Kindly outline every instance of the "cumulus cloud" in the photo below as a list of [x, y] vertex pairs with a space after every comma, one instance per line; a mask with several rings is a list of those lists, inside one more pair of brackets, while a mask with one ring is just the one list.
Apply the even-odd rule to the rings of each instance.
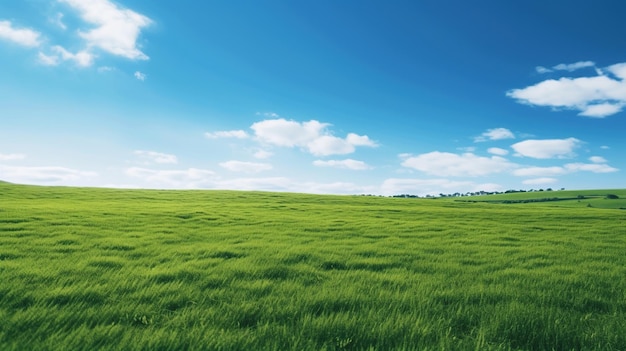
[[313, 165], [320, 167], [331, 167], [343, 169], [356, 170], [367, 170], [372, 168], [367, 164], [365, 162], [351, 159], [345, 159], [343, 160], [317, 160], [313, 162]]
[[556, 139], [534, 140], [527, 140], [513, 144], [511, 147], [516, 151], [518, 156], [529, 157], [539, 159], [564, 158], [569, 158], [574, 156], [574, 150], [581, 145], [581, 141], [575, 138], [570, 138], [564, 139]]
[[23, 154], [14, 153], [8, 154], [4, 154], [0, 153], [0, 161], [8, 161], [25, 159], [27, 157]]
[[463, 176], [482, 176], [506, 171], [515, 167], [516, 165], [499, 156], [486, 157], [478, 156], [472, 153], [457, 154], [451, 153], [434, 151], [416, 156], [407, 157], [402, 163], [402, 166], [420, 171], [428, 174], [445, 177], [450, 176], [458, 177]]
[[594, 163], [605, 163], [608, 161], [604, 158], [599, 156], [593, 156], [589, 158], [590, 161]]
[[[601, 118], [621, 112], [626, 103], [626, 63], [619, 63], [597, 71], [597, 76], [575, 78], [563, 77], [559, 79], [549, 79], [525, 88], [509, 90], [506, 95], [517, 100], [518, 102], [531, 105], [551, 107], [555, 109], [564, 109], [577, 110], [581, 116]], [[567, 71], [593, 65], [592, 61], [568, 65], [560, 65], [554, 66]]]
[[367, 136], [350, 133], [344, 138], [337, 137], [331, 134], [328, 129], [330, 124], [312, 120], [305, 122], [299, 122], [281, 118], [266, 120], [254, 123], [251, 128], [255, 133], [257, 140], [266, 144], [285, 147], [300, 147], [317, 156], [323, 156], [353, 153], [357, 146], [362, 146], [375, 147], [378, 145]]
[[58, 183], [65, 184], [80, 180], [85, 178], [97, 176], [97, 173], [88, 171], [83, 171], [64, 167], [52, 166], [10, 166], [0, 165], [0, 179], [12, 182], [19, 183], [50, 184], [56, 184]]
[[211, 187], [214, 183], [216, 176], [213, 171], [194, 168], [190, 168], [185, 170], [159, 170], [136, 167], [131, 167], [124, 172], [129, 176], [141, 179], [142, 180], [157, 187], [178, 188], [185, 189], [202, 188]]
[[505, 128], [495, 128], [493, 129], [489, 129], [476, 138], [474, 138], [475, 142], [483, 142], [489, 140], [495, 140], [512, 139], [516, 136], [509, 130]]
[[509, 152], [508, 150], [500, 148], [494, 147], [487, 149], [487, 151], [488, 153], [501, 156], [507, 155]]
[[272, 164], [262, 163], [246, 162], [242, 161], [230, 160], [232, 161], [223, 162], [219, 164], [221, 167], [233, 172], [256, 173], [272, 169]]
[[139, 150], [135, 150], [133, 153], [145, 161], [144, 163], [147, 164], [155, 163], [162, 164], [175, 164], [179, 161], [175, 155], [168, 154], [152, 151]]
[[225, 131], [207, 132], [205, 133], [205, 137], [210, 139], [225, 138], [231, 138], [244, 139], [249, 137], [249, 136], [245, 131], [241, 130], [232, 130], [230, 131]]
[[7, 40], [22, 46], [31, 47], [36, 47], [40, 45], [40, 33], [31, 29], [25, 28], [17, 28], [9, 21], [4, 20], [0, 20], [0, 39]]
[[143, 53], [138, 47], [137, 42], [138, 37], [142, 29], [152, 23], [148, 17], [128, 9], [123, 8], [108, 0], [58, 0], [77, 10], [83, 20], [96, 27], [87, 31], [79, 31], [79, 34], [87, 43], [88, 48], [97, 48], [114, 55], [123, 57], [134, 60], [147, 60], [148, 56]]

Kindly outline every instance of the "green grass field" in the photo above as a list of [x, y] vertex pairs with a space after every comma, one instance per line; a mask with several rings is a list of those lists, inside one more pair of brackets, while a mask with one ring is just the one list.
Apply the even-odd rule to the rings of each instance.
[[452, 199], [404, 199], [352, 196], [327, 196], [257, 192], [122, 190], [23, 186], [0, 183], [0, 350], [496, 350], [626, 350], [626, 210], [580, 206], [574, 199], [571, 206], [561, 207], [565, 202], [517, 204], [459, 202]]

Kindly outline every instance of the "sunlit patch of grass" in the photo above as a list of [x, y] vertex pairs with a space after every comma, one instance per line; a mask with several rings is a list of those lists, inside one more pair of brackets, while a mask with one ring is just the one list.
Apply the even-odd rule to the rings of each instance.
[[214, 191], [173, 191], [30, 187], [0, 183], [0, 350], [47, 349], [132, 349], [299, 350], [430, 350], [452, 349], [507, 350], [553, 349], [618, 350], [626, 348], [626, 211], [563, 205], [567, 202], [536, 204], [459, 203], [450, 198], [437, 200]]

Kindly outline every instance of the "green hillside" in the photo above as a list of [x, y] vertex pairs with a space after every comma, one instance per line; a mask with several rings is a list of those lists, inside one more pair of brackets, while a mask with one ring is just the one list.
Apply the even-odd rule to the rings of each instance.
[[530, 204], [542, 206], [561, 207], [590, 207], [612, 209], [626, 209], [626, 189], [606, 189], [604, 190], [571, 190], [520, 192], [488, 195], [474, 196], [456, 198], [460, 201], [511, 204]]
[[[515, 204], [353, 196], [329, 196], [264, 192], [131, 190], [22, 186], [0, 182], [0, 350], [492, 350], [625, 350], [626, 342], [626, 211], [583, 206], [561, 207], [564, 202]], [[462, 200], [508, 199], [497, 195]], [[578, 196], [576, 192], [553, 192], [549, 195]], [[626, 193], [615, 189], [619, 202]], [[507, 194], [509, 200], [525, 194]]]

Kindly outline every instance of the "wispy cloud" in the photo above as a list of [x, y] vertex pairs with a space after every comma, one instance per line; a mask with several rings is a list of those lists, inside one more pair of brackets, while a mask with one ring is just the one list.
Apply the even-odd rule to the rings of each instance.
[[5, 154], [0, 153], [0, 161], [8, 161], [25, 159], [26, 157], [26, 155], [17, 153]]
[[569, 138], [565, 139], [556, 139], [534, 140], [527, 140], [513, 144], [511, 147], [517, 152], [517, 156], [529, 157], [539, 159], [564, 158], [570, 158], [575, 156], [574, 150], [579, 147], [582, 143], [581, 141], [575, 138]]
[[330, 167], [343, 169], [356, 170], [367, 170], [373, 168], [365, 162], [351, 159], [346, 159], [342, 160], [314, 160], [313, 165], [320, 167]]
[[488, 153], [500, 156], [504, 156], [508, 154], [509, 152], [508, 150], [500, 148], [494, 147], [487, 149], [487, 151]]
[[265, 144], [286, 147], [299, 147], [316, 156], [323, 156], [353, 153], [358, 146], [376, 147], [377, 143], [373, 141], [367, 136], [350, 133], [344, 138], [337, 137], [331, 134], [328, 128], [330, 124], [312, 120], [304, 122], [298, 122], [281, 118], [261, 121], [253, 124], [251, 128], [255, 133], [257, 140]]
[[213, 187], [216, 177], [215, 172], [208, 170], [193, 168], [189, 168], [185, 170], [158, 170], [146, 168], [132, 167], [125, 170], [127, 176], [141, 179], [143, 181], [156, 187], [189, 189]]
[[554, 178], [544, 177], [540, 178], [537, 178], [529, 179], [522, 181], [522, 184], [529, 185], [537, 185], [552, 184], [558, 182], [558, 179]]
[[408, 157], [402, 162], [402, 166], [420, 171], [432, 175], [448, 177], [458, 177], [467, 176], [472, 177], [504, 172], [515, 167], [515, 164], [500, 156], [485, 157], [476, 155], [472, 153], [457, 154], [444, 152], [435, 151], [433, 152]]
[[599, 156], [593, 156], [589, 158], [590, 161], [594, 163], [605, 163], [608, 161], [604, 158]]
[[273, 169], [272, 164], [264, 163], [246, 162], [242, 161], [232, 160], [226, 162], [218, 163], [221, 167], [233, 172], [256, 173]]
[[39, 62], [42, 64], [52, 66], [58, 65], [62, 61], [72, 61], [79, 66], [84, 67], [91, 66], [94, 61], [95, 57], [92, 53], [86, 50], [82, 50], [76, 53], [72, 53], [68, 51], [64, 48], [60, 46], [56, 45], [50, 49], [51, 53], [50, 55], [44, 54], [43, 52], [39, 52]]
[[146, 74], [139, 71], [136, 71], [134, 74], [135, 78], [141, 81], [146, 81], [144, 80], [148, 77], [147, 76]]
[[483, 142], [489, 140], [495, 140], [512, 139], [516, 136], [509, 130], [505, 128], [492, 128], [494, 129], [489, 129], [483, 133], [479, 136], [474, 138], [474, 142]]
[[552, 72], [557, 71], [565, 71], [572, 72], [584, 68], [591, 67], [595, 67], [595, 63], [591, 61], [580, 61], [575, 63], [569, 64], [560, 64], [556, 65], [551, 68], [548, 68], [541, 66], [536, 67], [536, 71], [543, 74]]
[[7, 40], [22, 46], [31, 47], [36, 47], [40, 45], [40, 38], [41, 34], [34, 30], [27, 28], [18, 28], [14, 27], [10, 21], [0, 20], [0, 39]]
[[78, 170], [64, 167], [54, 166], [12, 166], [0, 165], [0, 179], [18, 183], [51, 184], [68, 184], [85, 178], [94, 177], [98, 175], [96, 172]]
[[229, 131], [225, 131], [207, 132], [204, 134], [206, 138], [212, 139], [225, 138], [231, 138], [244, 139], [249, 137], [248, 133], [242, 130], [233, 130]]
[[272, 152], [265, 150], [259, 150], [255, 152], [253, 156], [258, 159], [265, 159], [270, 158], [273, 154]]
[[[603, 118], [621, 112], [626, 104], [626, 63], [619, 63], [600, 70], [596, 70], [597, 76], [573, 78], [565, 77], [558, 79], [549, 79], [524, 88], [510, 90], [505, 94], [523, 104], [550, 107], [556, 109], [566, 109], [579, 111], [578, 115], [589, 117]], [[584, 62], [576, 67], [580, 67], [588, 63]]]
[[134, 154], [144, 161], [144, 164], [150, 164], [154, 163], [161, 164], [175, 164], [179, 161], [175, 155], [163, 153], [152, 151], [138, 150], [134, 150]]
[[512, 173], [513, 175], [521, 177], [551, 177], [579, 172], [606, 173], [618, 172], [617, 168], [612, 167], [605, 163], [569, 163], [562, 166], [538, 167], [527, 167], [515, 169]]

